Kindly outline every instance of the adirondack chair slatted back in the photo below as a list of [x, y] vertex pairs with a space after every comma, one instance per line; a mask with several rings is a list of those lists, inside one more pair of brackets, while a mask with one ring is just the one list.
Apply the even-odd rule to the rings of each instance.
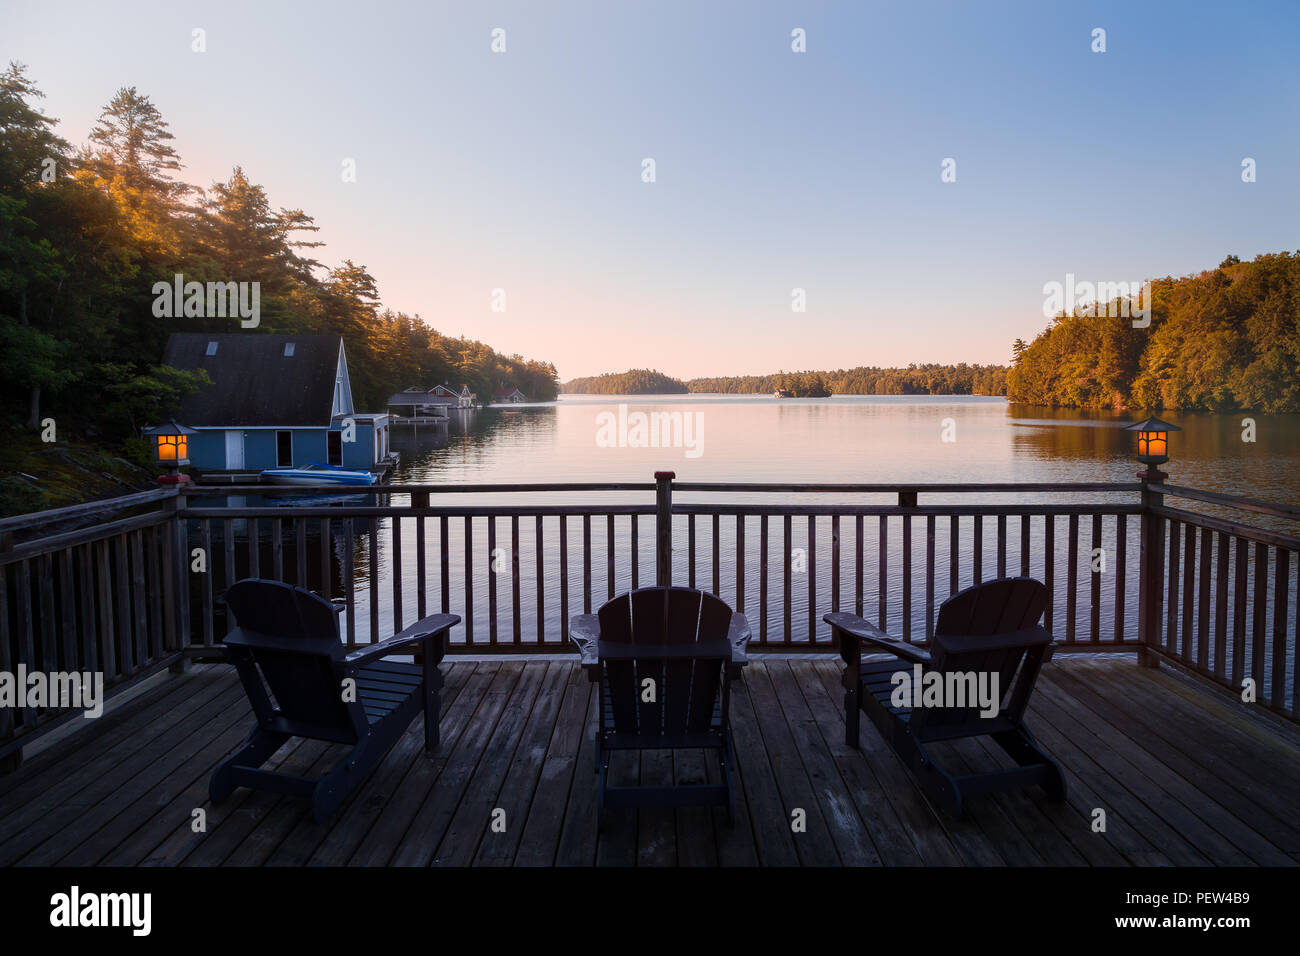
[[237, 582], [225, 594], [238, 626], [226, 639], [229, 656], [237, 668], [258, 720], [265, 727], [278, 718], [281, 730], [354, 743], [365, 724], [364, 712], [355, 700], [344, 701], [339, 663], [344, 653], [339, 637], [335, 607], [321, 597], [280, 582], [252, 579]]
[[[1018, 721], [1036, 678], [1042, 647], [1032, 649], [1026, 662], [1026, 646], [989, 646], [992, 642], [981, 639], [1016, 633], [1037, 624], [1047, 605], [1047, 589], [1041, 582], [1028, 577], [997, 578], [967, 589], [951, 597], [940, 607], [935, 628], [936, 640], [933, 645], [931, 669], [946, 674], [946, 682], [955, 688], [960, 682], [968, 700], [978, 700], [978, 683], [972, 683], [972, 677], [989, 681], [996, 675], [998, 704], [1010, 697], [1004, 709], [1005, 716]], [[957, 727], [987, 723], [978, 704], [967, 707], [925, 708], [913, 716], [914, 732], [930, 734], [953, 731]], [[965, 681], [958, 681], [957, 674], [965, 675]]]
[[[727, 637], [731, 616], [730, 607], [713, 595], [689, 589], [650, 587], [619, 596], [601, 607], [599, 617], [602, 646], [709, 644], [708, 656], [661, 659], [602, 660], [603, 675], [607, 688], [615, 733], [664, 736], [708, 733], [720, 687], [724, 657], [715, 650]], [[645, 679], [653, 680], [653, 694], [645, 694]]]

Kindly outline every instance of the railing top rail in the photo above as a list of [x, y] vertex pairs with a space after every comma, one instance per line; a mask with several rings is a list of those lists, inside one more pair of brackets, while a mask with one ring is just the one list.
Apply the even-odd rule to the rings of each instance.
[[1078, 482], [1056, 483], [1000, 482], [976, 483], [937, 483], [933, 482], [860, 484], [856, 483], [747, 483], [725, 482], [679, 482], [673, 484], [674, 492], [832, 493], [854, 493], [893, 494], [901, 492], [932, 493], [1045, 493], [1080, 492], [1134, 493], [1142, 490], [1140, 482]]
[[1177, 497], [1230, 507], [1245, 511], [1300, 521], [1300, 507], [1256, 499], [1243, 496], [1230, 495], [1179, 486], [1157, 483], [1153, 483], [1150, 487], [1151, 491], [1173, 497]]
[[12, 532], [52, 522], [57, 522], [90, 515], [106, 511], [117, 511], [174, 497], [178, 493], [172, 488], [158, 488], [126, 495], [4, 518], [0, 518], [0, 532]]
[[182, 517], [230, 520], [248, 518], [305, 518], [326, 517], [340, 519], [364, 517], [491, 517], [558, 516], [562, 517], [648, 515], [656, 513], [653, 503], [635, 504], [571, 505], [520, 504], [505, 506], [457, 506], [429, 507], [345, 505], [341, 506], [314, 505], [287, 507], [230, 508], [218, 507], [188, 507], [182, 513]]
[[1300, 538], [1199, 513], [1163, 506], [1157, 506], [1151, 509], [1155, 515], [1177, 520], [1185, 524], [1220, 531], [1263, 544], [1269, 544], [1285, 549], [1300, 552]]
[[181, 493], [187, 497], [223, 496], [228, 495], [286, 496], [327, 493], [335, 496], [419, 493], [504, 493], [622, 491], [655, 491], [655, 482], [597, 483], [446, 483], [438, 484], [416, 483], [387, 483], [368, 486], [345, 486], [336, 484], [296, 485], [243, 484], [233, 485], [194, 485], [184, 487]]

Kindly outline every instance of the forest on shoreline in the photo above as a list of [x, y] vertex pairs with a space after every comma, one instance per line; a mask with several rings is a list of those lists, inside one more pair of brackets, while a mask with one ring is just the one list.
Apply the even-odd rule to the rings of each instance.
[[906, 368], [860, 367], [848, 370], [779, 372], [760, 376], [733, 376], [698, 378], [682, 381], [652, 370], [638, 369], [570, 380], [561, 385], [561, 392], [577, 394], [621, 394], [630, 395], [708, 393], [739, 394], [772, 394], [781, 388], [796, 397], [825, 397], [833, 394], [850, 395], [1005, 395], [1006, 367], [962, 364], [954, 366], [934, 364], [913, 365]]
[[203, 189], [181, 180], [182, 163], [166, 120], [146, 95], [131, 87], [120, 88], [104, 108], [84, 147], [76, 150], [56, 132], [58, 121], [37, 109], [43, 95], [20, 63], [0, 73], [0, 430], [9, 438], [0, 449], [0, 482], [16, 482], [18, 472], [39, 466], [29, 458], [42, 421], [55, 420], [59, 442], [77, 441], [145, 464], [138, 428], [169, 416], [181, 398], [202, 384], [197, 376], [160, 365], [166, 340], [171, 332], [239, 332], [238, 317], [156, 316], [153, 285], [182, 273], [186, 282], [260, 284], [260, 317], [254, 333], [338, 334], [344, 339], [357, 409], [382, 410], [388, 395], [412, 384], [464, 383], [483, 397], [502, 387], [519, 387], [532, 401], [554, 399], [558, 381], [553, 364], [499, 353], [480, 341], [442, 335], [419, 317], [383, 308], [374, 277], [351, 258], [329, 267], [319, 262], [314, 219], [301, 209], [275, 208], [263, 188], [237, 165], [227, 180]]
[[1247, 410], [1269, 413], [1300, 412], [1300, 251], [1260, 255], [1248, 263], [1229, 255], [1217, 268], [1181, 278], [1168, 277], [1151, 282], [1150, 324], [1136, 329], [1118, 299], [1107, 312], [1114, 316], [1094, 316], [1082, 310], [1059, 314], [1030, 344], [1018, 339], [1007, 381], [1008, 400], [1027, 404], [1092, 409], [1135, 409], [1225, 412]]

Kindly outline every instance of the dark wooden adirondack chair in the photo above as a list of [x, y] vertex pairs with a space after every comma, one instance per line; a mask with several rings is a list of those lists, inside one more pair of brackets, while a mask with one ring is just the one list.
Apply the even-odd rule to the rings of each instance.
[[[436, 750], [442, 676], [437, 667], [445, 655], [449, 629], [461, 620], [457, 615], [441, 614], [426, 617], [387, 640], [346, 654], [338, 633], [337, 612], [343, 609], [306, 590], [275, 581], [247, 579], [230, 586], [225, 598], [239, 625], [224, 638], [229, 658], [235, 666], [258, 722], [239, 751], [218, 765], [209, 783], [212, 802], [221, 802], [240, 786], [310, 798], [312, 820], [319, 821], [327, 817], [390, 749], [417, 713], [424, 712], [426, 750]], [[261, 769], [261, 765], [288, 739], [296, 736], [351, 745], [351, 752], [321, 778], [311, 779]], [[415, 664], [382, 660], [395, 653], [411, 653], [420, 650], [423, 662]]]
[[[605, 808], [705, 806], [726, 806], [730, 823], [734, 817], [734, 800], [730, 770], [732, 760], [729, 720], [729, 685], [747, 661], [746, 650], [751, 631], [745, 618], [712, 594], [681, 587], [647, 587], [613, 598], [595, 613], [574, 618], [569, 635], [580, 649], [582, 665], [597, 684], [600, 703], [595, 765], [599, 777], [598, 812], [602, 820]], [[718, 752], [723, 783], [670, 786], [630, 786], [609, 784], [609, 762], [616, 749], [712, 749]]]
[[[1050, 634], [1038, 623], [1046, 606], [1047, 592], [1043, 584], [1027, 577], [996, 579], [961, 591], [941, 604], [929, 651], [890, 637], [870, 622], [849, 613], [825, 614], [846, 665], [844, 676], [847, 743], [859, 747], [859, 710], [866, 712], [883, 736], [914, 773], [931, 799], [955, 816], [962, 817], [964, 797], [1038, 784], [1056, 801], [1065, 800], [1065, 782], [1059, 766], [1041, 750], [1022, 722], [1041, 665], [1050, 659], [1053, 647]], [[999, 704], [996, 716], [982, 716], [979, 707], [895, 707], [891, 702], [893, 674], [903, 669], [911, 673], [918, 663], [926, 674], [988, 673], [998, 675]], [[1019, 766], [954, 777], [939, 767], [925, 746], [931, 742], [989, 735]], [[862, 654], [893, 654], [891, 661], [862, 661]]]

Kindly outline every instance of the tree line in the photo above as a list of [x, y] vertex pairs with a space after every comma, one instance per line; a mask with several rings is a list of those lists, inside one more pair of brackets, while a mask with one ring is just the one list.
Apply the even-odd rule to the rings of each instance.
[[632, 395], [655, 394], [683, 394], [688, 392], [687, 385], [656, 370], [644, 369], [633, 369], [620, 373], [607, 373], [597, 376], [576, 378], [564, 383], [562, 389], [565, 393], [580, 394], [613, 394]]
[[1059, 314], [1031, 343], [1016, 340], [1012, 367], [1006, 377], [1010, 401], [1040, 405], [1106, 409], [1254, 410], [1269, 413], [1300, 412], [1300, 251], [1263, 254], [1248, 263], [1230, 255], [1216, 269], [1177, 279], [1167, 277], [1151, 282], [1150, 325], [1136, 329], [1115, 302], [1108, 310], [1113, 317], [1095, 317], [1080, 310]]
[[186, 282], [259, 282], [261, 322], [254, 333], [339, 334], [345, 341], [354, 396], [360, 409], [382, 409], [387, 395], [413, 384], [465, 383], [482, 396], [504, 387], [518, 387], [532, 400], [553, 400], [559, 383], [553, 364], [499, 353], [479, 341], [443, 335], [415, 316], [383, 308], [375, 281], [364, 266], [348, 258], [329, 268], [316, 259], [315, 222], [304, 210], [274, 207], [264, 189], [237, 166], [226, 180], [203, 190], [180, 179], [182, 164], [167, 122], [148, 97], [132, 87], [119, 89], [103, 110], [84, 147], [75, 150], [56, 132], [58, 121], [37, 109], [42, 95], [21, 64], [13, 63], [0, 76], [0, 383], [4, 428], [16, 436], [54, 417], [60, 432], [107, 446], [125, 445], [140, 426], [167, 416], [205, 377], [160, 366], [166, 338], [173, 331], [237, 331], [239, 321], [228, 318], [167, 318], [154, 315], [152, 286], [181, 272]]

